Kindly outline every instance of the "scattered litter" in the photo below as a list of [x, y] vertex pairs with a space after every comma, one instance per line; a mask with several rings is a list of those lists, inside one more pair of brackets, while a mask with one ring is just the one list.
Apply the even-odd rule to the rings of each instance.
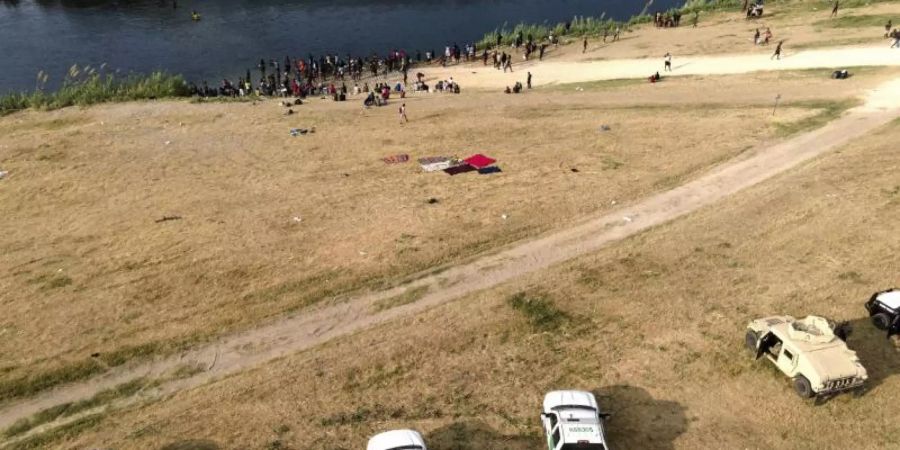
[[154, 222], [159, 223], [170, 221], [180, 220], [183, 218], [180, 216], [163, 216], [162, 218], [158, 219]]
[[581, 87], [576, 87], [575, 90], [578, 91], [582, 92], [585, 90]]
[[298, 223], [302, 222], [302, 218], [298, 216], [296, 216], [292, 218], [293, 221]]
[[100, 355], [99, 351], [98, 353], [92, 353], [90, 356], [93, 358], [98, 358]]
[[838, 70], [833, 72], [831, 77], [834, 79], [846, 79], [850, 77], [850, 73], [846, 70]]
[[502, 214], [501, 217], [503, 220], [507, 220], [509, 216], [506, 214]]
[[294, 113], [293, 109], [288, 109], [285, 113], [284, 111], [284, 115], [290, 115], [294, 114]]
[[576, 168], [570, 168], [570, 171], [574, 173], [578, 173], [580, 171]]
[[6, 171], [0, 171], [0, 180], [4, 179], [8, 174], [10, 172]]
[[434, 172], [446, 169], [456, 164], [449, 157], [439, 156], [427, 157], [420, 158], [417, 160], [424, 172]]
[[315, 133], [315, 127], [313, 127], [309, 129], [301, 128], [293, 128], [290, 130], [290, 134], [295, 137], [299, 135], [305, 135], [309, 133]]
[[490, 166], [492, 167], [486, 167], [478, 169], [478, 173], [482, 175], [493, 174], [498, 173], [502, 173], [502, 171], [499, 167], [495, 166]]
[[367, 253], [363, 251], [359, 251], [359, 254], [363, 256], [367, 255]]
[[167, 146], [171, 144], [171, 141], [165, 141], [165, 145]]
[[632, 222], [633, 219], [627, 216], [623, 217], [623, 219], [624, 221], [629, 223]]
[[393, 164], [404, 163], [409, 161], [409, 154], [397, 154], [399, 155], [393, 155], [381, 159], [387, 164]]
[[341, 174], [345, 177], [349, 177], [350, 175], [347, 173], [346, 173]]
[[179, 126], [181, 127], [185, 126], [184, 122], [179, 122]]
[[600, 131], [610, 131], [611, 129], [611, 127], [605, 124], [600, 126]]
[[616, 205], [617, 203], [617, 201], [613, 200], [611, 201], [611, 205]]
[[439, 200], [436, 198], [429, 198], [427, 201], [428, 204], [435, 204], [439, 203]]

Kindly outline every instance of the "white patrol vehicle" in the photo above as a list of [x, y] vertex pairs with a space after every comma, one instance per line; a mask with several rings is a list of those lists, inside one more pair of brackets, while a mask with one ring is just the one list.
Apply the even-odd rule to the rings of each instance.
[[543, 410], [541, 418], [549, 450], [608, 450], [603, 421], [608, 415], [600, 412], [594, 395], [590, 392], [567, 390], [547, 393], [543, 402]]
[[896, 335], [900, 335], [900, 289], [894, 288], [873, 294], [865, 306], [875, 327], [879, 329], [887, 332], [888, 337]]
[[367, 450], [428, 450], [420, 433], [416, 431], [406, 429], [404, 430], [395, 430], [381, 433], [373, 437], [368, 441]]

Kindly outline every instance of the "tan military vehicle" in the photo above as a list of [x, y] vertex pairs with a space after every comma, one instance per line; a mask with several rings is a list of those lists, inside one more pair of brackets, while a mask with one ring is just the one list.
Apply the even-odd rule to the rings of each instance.
[[835, 326], [823, 317], [812, 316], [799, 320], [789, 316], [775, 316], [755, 320], [749, 323], [746, 335], [746, 345], [755, 355], [757, 359], [764, 356], [786, 375], [792, 378], [793, 387], [797, 394], [804, 398], [810, 398], [814, 396], [825, 396], [862, 387], [868, 377], [866, 369], [862, 366], [855, 352], [849, 349], [844, 340], [846, 336], [842, 329], [838, 327], [838, 335], [835, 334]]

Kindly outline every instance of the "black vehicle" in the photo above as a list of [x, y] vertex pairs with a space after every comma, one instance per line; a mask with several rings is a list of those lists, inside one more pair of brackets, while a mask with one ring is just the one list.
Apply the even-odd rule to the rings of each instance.
[[888, 337], [895, 335], [900, 335], [900, 289], [896, 288], [878, 292], [872, 295], [865, 305], [866, 310], [868, 311], [874, 326], [879, 329], [887, 332]]

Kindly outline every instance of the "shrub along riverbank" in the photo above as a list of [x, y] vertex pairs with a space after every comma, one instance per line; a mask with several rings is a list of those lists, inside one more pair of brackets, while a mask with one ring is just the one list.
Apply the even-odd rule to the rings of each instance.
[[[38, 86], [33, 93], [16, 93], [0, 96], [0, 116], [29, 108], [49, 110], [78, 105], [82, 106], [106, 102], [141, 100], [190, 96], [190, 92], [182, 75], [173, 75], [162, 72], [156, 72], [144, 75], [117, 76], [113, 74], [102, 74], [88, 67], [81, 69], [74, 65], [61, 88], [54, 92], [46, 92]], [[39, 73], [38, 84], [46, 83], [46, 77]]]
[[[598, 35], [605, 31], [611, 32], [617, 28], [625, 30], [635, 25], [652, 22], [653, 16], [647, 12], [652, 5], [652, 1], [647, 4], [642, 12], [625, 21], [619, 21], [607, 18], [603, 15], [596, 17], [575, 16], [570, 22], [567, 30], [566, 23], [548, 24], [531, 24], [521, 23], [510, 29], [505, 26], [486, 33], [478, 43], [478, 48], [493, 47], [497, 42], [497, 36], [501, 36], [502, 45], [513, 45], [516, 36], [521, 32], [523, 36], [531, 36], [538, 41], [545, 39], [552, 34], [557, 37], [566, 35], [573, 36]], [[689, 0], [680, 8], [672, 8], [668, 12], [680, 11], [684, 15], [692, 14], [697, 12], [733, 9], [737, 11], [742, 5], [744, 0]]]

